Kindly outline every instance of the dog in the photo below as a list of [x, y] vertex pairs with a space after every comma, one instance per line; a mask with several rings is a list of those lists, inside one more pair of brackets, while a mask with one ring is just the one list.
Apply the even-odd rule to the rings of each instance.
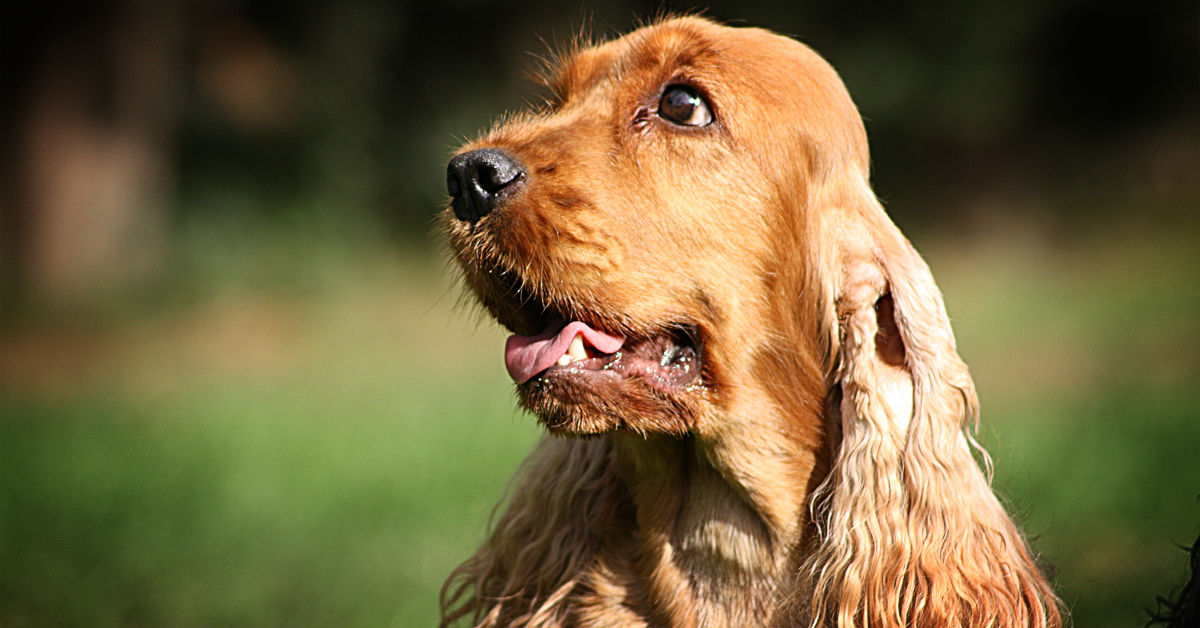
[[512, 333], [503, 355], [521, 403], [549, 432], [530, 455], [481, 548], [452, 574], [441, 591], [442, 625], [465, 620], [480, 626], [1059, 626], [1060, 604], [1022, 536], [989, 487], [990, 460], [969, 434], [979, 406], [973, 383], [959, 355], [939, 291], [926, 264], [888, 217], [869, 186], [867, 134], [853, 102], [832, 67], [802, 43], [764, 30], [723, 26], [698, 16], [664, 19], [604, 44], [578, 47], [544, 77], [554, 97], [539, 111], [511, 117], [462, 148], [448, 164], [449, 205], [443, 215], [444, 236], [465, 284], [487, 312]]

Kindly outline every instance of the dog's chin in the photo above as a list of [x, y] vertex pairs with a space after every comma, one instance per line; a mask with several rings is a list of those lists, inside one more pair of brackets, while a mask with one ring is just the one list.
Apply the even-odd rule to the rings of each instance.
[[620, 430], [644, 434], [661, 434], [684, 436], [689, 432], [699, 409], [698, 404], [703, 395], [697, 385], [674, 393], [665, 393], [636, 378], [609, 371], [594, 371], [568, 366], [551, 369], [518, 387], [518, 395], [523, 406], [538, 416], [540, 423], [553, 434], [567, 436], [598, 435]]

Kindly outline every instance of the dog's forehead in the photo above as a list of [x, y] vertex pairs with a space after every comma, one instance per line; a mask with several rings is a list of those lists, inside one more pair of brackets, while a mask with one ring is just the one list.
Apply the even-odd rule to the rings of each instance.
[[757, 29], [726, 27], [701, 18], [687, 17], [672, 19], [639, 29], [622, 37], [600, 44], [577, 49], [562, 62], [550, 78], [550, 84], [560, 96], [570, 96], [608, 81], [619, 81], [638, 74], [668, 74], [681, 70], [720, 72], [737, 66], [744, 75], [755, 59], [773, 59], [777, 63], [787, 57], [796, 57], [797, 50], [805, 48], [801, 43]]

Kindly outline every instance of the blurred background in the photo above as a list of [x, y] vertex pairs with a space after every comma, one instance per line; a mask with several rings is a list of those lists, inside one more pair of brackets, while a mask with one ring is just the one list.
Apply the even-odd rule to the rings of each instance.
[[[444, 203], [444, 168], [453, 146], [543, 94], [526, 76], [547, 52], [585, 28], [606, 38], [666, 10], [692, 10], [692, 2], [483, 2], [176, 0], [3, 1], [0, 19], [0, 625], [432, 625], [442, 578], [478, 544], [490, 510], [538, 434], [533, 419], [516, 410], [501, 360], [503, 333], [462, 300], [430, 229]], [[1184, 551], [1200, 531], [1200, 9], [1194, 0], [1131, 3], [1058, 0], [970, 3], [945, 0], [775, 2], [712, 1], [710, 17], [773, 29], [806, 41], [837, 66], [865, 117], [873, 145], [875, 190], [935, 270], [983, 401], [982, 439], [996, 458], [996, 488], [1030, 534], [1078, 625], [1141, 625], [1156, 601], [1186, 581]]]

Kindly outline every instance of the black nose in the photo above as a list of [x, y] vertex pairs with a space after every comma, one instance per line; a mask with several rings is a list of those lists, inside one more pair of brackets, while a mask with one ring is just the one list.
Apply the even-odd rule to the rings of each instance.
[[464, 221], [475, 222], [491, 212], [518, 187], [525, 174], [521, 166], [509, 155], [499, 149], [481, 149], [458, 155], [449, 162], [447, 170], [447, 187], [452, 199], [452, 209], [457, 218]]

